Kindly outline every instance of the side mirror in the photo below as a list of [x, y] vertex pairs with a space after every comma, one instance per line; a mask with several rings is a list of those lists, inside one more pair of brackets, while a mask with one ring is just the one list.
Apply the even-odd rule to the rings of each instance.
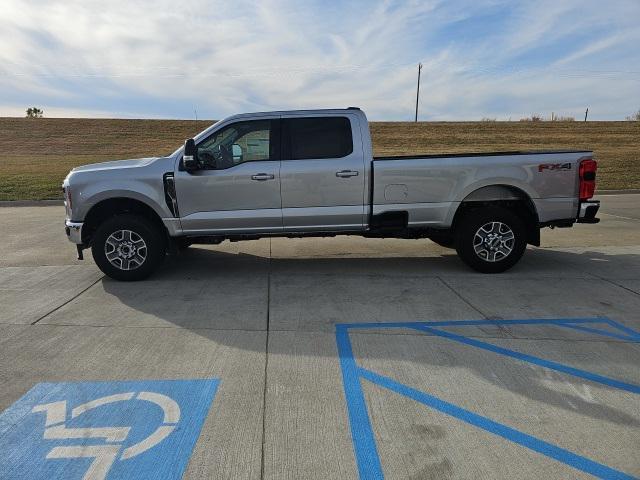
[[194, 140], [195, 139], [191, 138], [185, 141], [183, 157], [183, 165], [185, 170], [191, 172], [199, 169], [200, 165], [197, 156], [197, 148]]

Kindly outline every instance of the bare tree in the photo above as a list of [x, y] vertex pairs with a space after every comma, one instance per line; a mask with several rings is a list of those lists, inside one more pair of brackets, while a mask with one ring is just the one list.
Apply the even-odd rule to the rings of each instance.
[[30, 107], [26, 109], [26, 117], [29, 118], [39, 118], [43, 117], [43, 113], [44, 113], [42, 109], [35, 107]]
[[626, 117], [626, 120], [629, 121], [640, 121], [640, 110], [637, 111], [637, 112], [631, 115]]

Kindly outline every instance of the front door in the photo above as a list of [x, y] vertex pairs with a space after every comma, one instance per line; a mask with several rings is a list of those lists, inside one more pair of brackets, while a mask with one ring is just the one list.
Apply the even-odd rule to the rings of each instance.
[[286, 231], [322, 230], [329, 231], [361, 230], [365, 228], [365, 209], [364, 205], [365, 175], [363, 150], [359, 130], [350, 116], [323, 116], [288, 117], [282, 119], [282, 167], [281, 165], [283, 222]]
[[197, 150], [202, 169], [190, 173], [179, 169], [175, 173], [179, 212], [183, 233], [190, 234], [240, 233], [278, 232], [283, 230], [280, 192], [279, 119], [265, 119], [234, 122], [223, 126], [198, 143]]

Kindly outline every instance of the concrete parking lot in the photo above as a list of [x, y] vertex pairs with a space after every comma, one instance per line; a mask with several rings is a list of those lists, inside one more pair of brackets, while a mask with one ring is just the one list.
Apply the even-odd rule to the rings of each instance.
[[[530, 248], [519, 265], [503, 275], [487, 276], [469, 271], [453, 253], [426, 240], [330, 239], [273, 239], [193, 248], [168, 260], [148, 282], [119, 283], [104, 277], [87, 254], [81, 263], [64, 235], [62, 206], [0, 207], [0, 413], [0, 473], [0, 478], [84, 478], [153, 478], [161, 467], [165, 478], [266, 479], [445, 478], [640, 478], [640, 195], [602, 196], [601, 224], [543, 231], [542, 248]], [[155, 392], [165, 420], [132, 407], [118, 407], [145, 395], [126, 392]], [[156, 444], [145, 443], [134, 460], [119, 453], [160, 424], [167, 435]], [[80, 415], [91, 408], [113, 414], [112, 419], [87, 416], [85, 425]], [[91, 432], [88, 428], [131, 427], [130, 431]], [[178, 402], [160, 405], [159, 391]]]

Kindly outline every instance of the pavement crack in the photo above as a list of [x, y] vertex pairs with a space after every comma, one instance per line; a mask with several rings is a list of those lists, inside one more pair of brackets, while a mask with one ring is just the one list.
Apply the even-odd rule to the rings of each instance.
[[[471, 308], [480, 314], [484, 319], [493, 320], [495, 319], [495, 317], [491, 317], [486, 314], [463, 296], [443, 279], [439, 276], [435, 277], [455, 295], [466, 304]], [[504, 336], [513, 338], [513, 335], [509, 331], [501, 325], [496, 325], [499, 331], [501, 331], [504, 335]], [[480, 330], [483, 331], [483, 327], [479, 327]]]
[[267, 278], [267, 305], [266, 328], [265, 353], [264, 381], [263, 392], [262, 432], [261, 458], [260, 467], [260, 478], [264, 480], [265, 466], [266, 427], [267, 389], [268, 382], [267, 381], [268, 370], [269, 350], [270, 315], [271, 282], [272, 258], [272, 239], [269, 237], [269, 254]]
[[640, 296], [640, 292], [634, 290], [618, 283], [610, 279], [601, 276], [596, 274], [592, 274], [592, 275], [601, 280], [618, 287], [627, 291], [633, 294]]
[[104, 276], [101, 276], [87, 287], [83, 289], [71, 298], [66, 301], [40, 317], [31, 323], [30, 325], [35, 325], [42, 320], [79, 297], [81, 295], [91, 288], [104, 278]]
[[[185, 327], [163, 326], [126, 326], [56, 323], [54, 324], [43, 324], [37, 325], [53, 328], [93, 328], [116, 329], [145, 330], [160, 330], [164, 329], [175, 330], [181, 330]], [[519, 336], [509, 332], [509, 339], [518, 340], [529, 340], [538, 341], [542, 340], [576, 342], [609, 343], [638, 343], [634, 340], [623, 340], [586, 338], [584, 339], [549, 336], [542, 337], [538, 336]], [[353, 335], [370, 335], [407, 336], [428, 336], [433, 337], [433, 334], [422, 332], [396, 332], [366, 331], [363, 329], [357, 329], [360, 331], [349, 333]], [[313, 335], [322, 334], [331, 336], [335, 336], [335, 331], [319, 330], [281, 329], [274, 329], [269, 332], [276, 333], [292, 333]], [[234, 329], [229, 329], [201, 327], [188, 328], [191, 332], [205, 331], [251, 333], [259, 333], [266, 332], [266, 330]], [[497, 336], [487, 333], [482, 335], [476, 334], [465, 334], [467, 338], [490, 339], [505, 339], [504, 335]], [[6, 323], [0, 322], [0, 326], [26, 326], [21, 323]], [[376, 330], [376, 327], [371, 326], [370, 330]], [[428, 326], [428, 322], [424, 322]]]
[[489, 319], [489, 317], [482, 311], [465, 298], [455, 289], [450, 285], [442, 278], [440, 276], [436, 276], [437, 279], [456, 296], [471, 308], [477, 312], [485, 319]]
[[624, 216], [607, 213], [601, 212], [600, 214], [602, 215], [609, 216], [617, 218], [635, 221], [639, 221], [640, 219]]

